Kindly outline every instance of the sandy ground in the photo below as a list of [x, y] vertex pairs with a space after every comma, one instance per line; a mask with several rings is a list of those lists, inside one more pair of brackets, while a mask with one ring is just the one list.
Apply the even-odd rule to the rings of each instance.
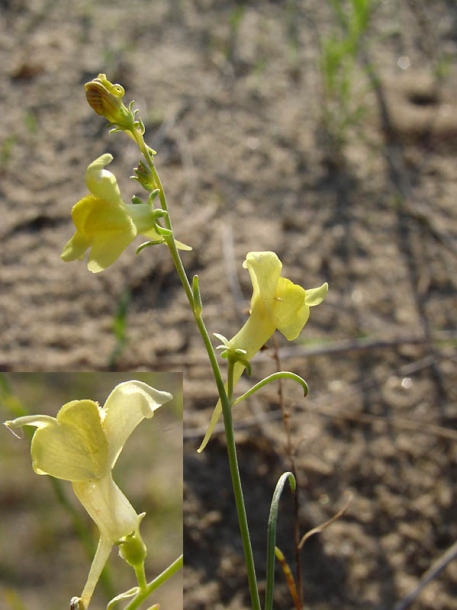
[[[281, 366], [303, 375], [311, 386], [306, 402], [287, 383], [284, 402], [291, 409], [292, 449], [288, 451], [276, 388], [270, 388], [236, 411], [241, 465], [261, 587], [264, 580], [264, 542], [269, 503], [278, 476], [295, 457], [299, 487], [299, 529], [302, 534], [333, 516], [351, 492], [353, 501], [345, 515], [320, 535], [306, 543], [301, 556], [306, 608], [392, 610], [457, 538], [456, 501], [456, 332], [457, 177], [455, 170], [457, 119], [455, 62], [457, 13], [455, 2], [375, 2], [372, 20], [353, 72], [351, 109], [363, 108], [362, 117], [343, 130], [344, 145], [339, 146], [334, 127], [342, 105], [323, 96], [318, 44], [339, 30], [330, 8], [317, 0], [286, 2], [153, 1], [68, 3], [57, 1], [1, 2], [0, 85], [3, 112], [0, 127], [0, 240], [0, 369], [7, 371], [179, 371], [185, 374], [185, 609], [249, 608], [249, 601], [228, 476], [223, 436], [216, 437], [202, 457], [194, 453], [215, 402], [214, 383], [185, 298], [165, 247], [147, 249], [137, 257], [133, 245], [108, 271], [92, 276], [82, 263], [62, 264], [58, 254], [72, 234], [71, 206], [85, 194], [84, 168], [101, 153], [110, 151], [125, 200], [138, 191], [128, 178], [139, 159], [135, 146], [121, 135], [111, 135], [85, 102], [83, 84], [101, 72], [127, 89], [126, 100], [135, 99], [147, 129], [147, 141], [158, 152], [156, 164], [166, 189], [177, 238], [194, 248], [183, 256], [189, 276], [199, 273], [207, 328], [231, 337], [244, 321], [250, 297], [250, 280], [241, 266], [247, 251], [274, 250], [282, 258], [285, 276], [308, 288], [328, 280], [330, 291], [327, 301], [314, 310], [302, 337], [291, 345], [277, 337]], [[412, 606], [416, 610], [456, 608], [457, 564], [454, 560], [422, 593]], [[285, 494], [278, 530], [278, 543], [293, 565], [293, 501]], [[117, 354], [113, 323], [120, 303], [127, 298], [127, 345]], [[253, 362], [253, 378], [276, 369], [272, 346]], [[279, 569], [274, 608], [288, 610], [293, 606]], [[0, 585], [10, 587], [13, 576], [4, 568], [5, 550], [1, 545]], [[35, 608], [48, 608], [37, 587]]]

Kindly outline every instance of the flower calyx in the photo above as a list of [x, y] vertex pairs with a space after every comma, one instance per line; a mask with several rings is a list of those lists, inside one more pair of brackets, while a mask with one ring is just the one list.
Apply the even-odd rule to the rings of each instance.
[[[138, 530], [129, 533], [119, 539], [116, 544], [119, 546], [119, 554], [128, 564], [134, 568], [141, 566], [144, 562], [147, 554], [147, 548]], [[146, 513], [143, 513], [138, 515], [140, 523]]]
[[251, 366], [249, 361], [247, 358], [247, 351], [242, 348], [235, 348], [230, 345], [230, 341], [224, 336], [218, 333], [213, 333], [214, 336], [221, 341], [222, 344], [216, 347], [216, 351], [217, 350], [221, 351], [221, 357], [226, 359], [233, 364], [239, 363], [246, 369], [246, 373], [249, 377], [251, 374]]

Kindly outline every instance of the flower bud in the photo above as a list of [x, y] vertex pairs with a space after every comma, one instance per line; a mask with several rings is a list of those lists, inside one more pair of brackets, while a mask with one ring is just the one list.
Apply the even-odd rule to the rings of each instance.
[[131, 108], [127, 108], [122, 101], [125, 94], [124, 88], [118, 84], [113, 84], [107, 79], [105, 74], [99, 74], [98, 77], [85, 84], [86, 97], [89, 104], [98, 115], [103, 116], [111, 123], [122, 129], [130, 131], [134, 130], [135, 115]]
[[145, 190], [150, 192], [156, 190], [158, 186], [156, 181], [149, 168], [140, 160], [137, 168], [134, 170], [136, 175], [132, 177], [138, 181]]

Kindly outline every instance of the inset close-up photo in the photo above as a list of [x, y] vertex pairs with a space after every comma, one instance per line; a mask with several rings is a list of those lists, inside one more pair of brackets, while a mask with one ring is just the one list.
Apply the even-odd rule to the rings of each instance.
[[41, 610], [115, 608], [183, 608], [181, 570], [183, 565], [182, 518], [182, 375], [178, 373], [141, 373], [133, 375], [113, 373], [7, 373], [0, 376], [0, 416], [6, 427], [2, 427], [0, 447], [0, 527], [2, 579], [0, 589], [1, 607]]

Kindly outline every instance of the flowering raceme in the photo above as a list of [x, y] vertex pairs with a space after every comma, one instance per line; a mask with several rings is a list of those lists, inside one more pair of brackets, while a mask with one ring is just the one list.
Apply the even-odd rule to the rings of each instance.
[[26, 426], [36, 427], [31, 446], [32, 466], [36, 474], [49, 475], [61, 479], [71, 481], [76, 495], [100, 530], [100, 540], [82, 596], [72, 601], [72, 607], [83, 610], [87, 608], [103, 568], [114, 545], [120, 545], [119, 554], [133, 567], [143, 564], [146, 554], [146, 549], [138, 528], [145, 513], [138, 515], [126, 497], [112, 479], [112, 470], [127, 439], [139, 423], [145, 418], [151, 418], [157, 408], [172, 399], [172, 395], [167, 392], [157, 390], [140, 381], [127, 381], [116, 386], [107, 399], [103, 409], [92, 400], [75, 400], [63, 405], [56, 418], [45, 415], [32, 415], [5, 422], [6, 426], [13, 430]]
[[[242, 266], [248, 269], [253, 287], [253, 291], [249, 318], [237, 334], [230, 341], [224, 340], [223, 356], [234, 360], [233, 387], [235, 385], [249, 362], [274, 333], [277, 329], [290, 341], [295, 340], [300, 334], [309, 318], [311, 307], [320, 304], [327, 295], [328, 287], [326, 282], [318, 288], [306, 290], [281, 276], [282, 264], [275, 252], [249, 252]], [[214, 429], [222, 411], [220, 400], [216, 406], [207, 433], [198, 451], [203, 451]]]
[[125, 249], [133, 240], [137, 234], [141, 234], [156, 242], [161, 243], [165, 239], [155, 230], [155, 219], [152, 206], [148, 203], [125, 204], [122, 199], [116, 177], [104, 167], [113, 160], [112, 155], [107, 153], [101, 156], [88, 166], [85, 175], [85, 181], [90, 193], [73, 206], [72, 218], [77, 231], [64, 247], [61, 258], [66, 262], [84, 258], [86, 251], [90, 249], [88, 264], [88, 269], [94, 273], [100, 272], [115, 262]]

